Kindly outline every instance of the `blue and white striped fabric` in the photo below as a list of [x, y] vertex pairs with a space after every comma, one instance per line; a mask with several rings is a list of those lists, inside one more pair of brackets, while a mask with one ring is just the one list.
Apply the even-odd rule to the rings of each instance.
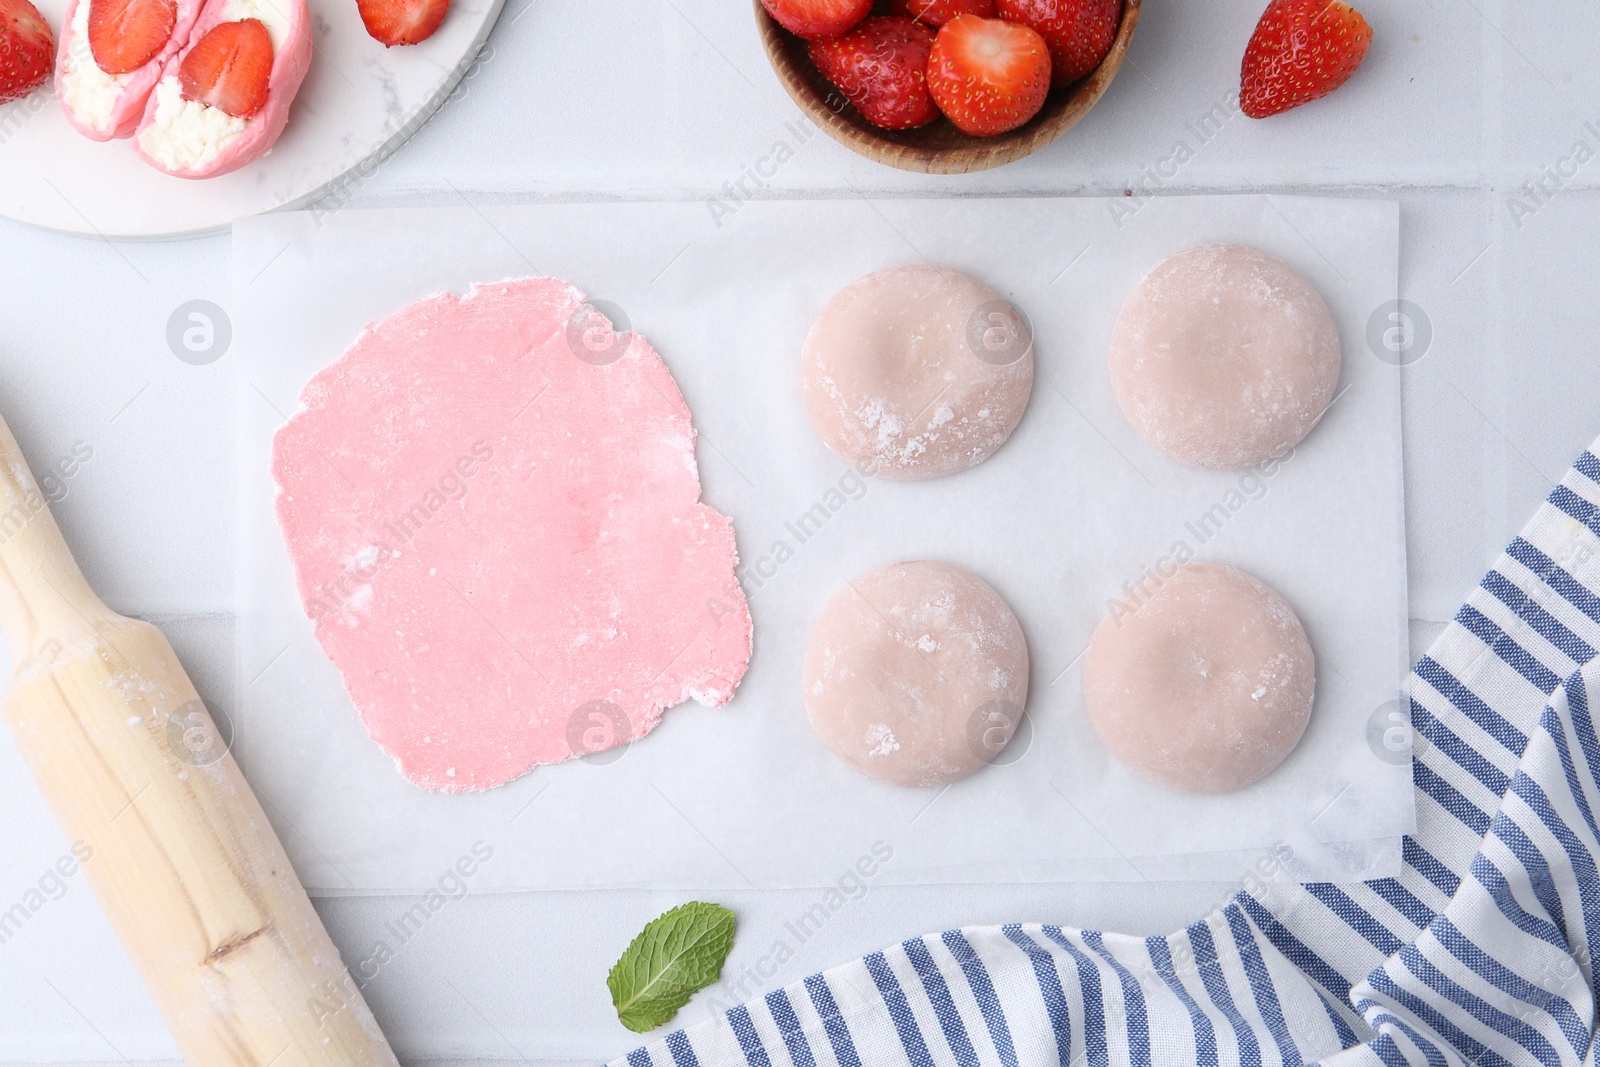
[[1141, 938], [1047, 925], [972, 928], [914, 939], [818, 975], [629, 1054], [618, 1067], [892, 1067], [1062, 1065], [1421, 1065], [1447, 1067], [1594, 1064], [1595, 988], [1590, 945], [1600, 944], [1600, 750], [1590, 703], [1600, 684], [1600, 446], [1599, 441], [1574, 466], [1419, 664], [1410, 678], [1418, 820], [1400, 877], [1351, 885], [1255, 886], [1240, 892], [1221, 910], [1168, 937]]

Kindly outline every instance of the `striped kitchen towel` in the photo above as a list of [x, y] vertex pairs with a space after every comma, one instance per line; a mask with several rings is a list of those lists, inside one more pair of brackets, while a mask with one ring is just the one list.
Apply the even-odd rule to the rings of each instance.
[[916, 938], [810, 978], [629, 1054], [617, 1067], [892, 1067], [1062, 1065], [1425, 1065], [1429, 1067], [1594, 1064], [1595, 987], [1591, 945], [1600, 945], [1600, 748], [1590, 703], [1600, 690], [1600, 441], [1583, 455], [1492, 569], [1410, 677], [1418, 829], [1405, 843], [1401, 875], [1360, 884], [1251, 885], [1217, 912], [1170, 936], [1142, 938], [1050, 925], [976, 927]]

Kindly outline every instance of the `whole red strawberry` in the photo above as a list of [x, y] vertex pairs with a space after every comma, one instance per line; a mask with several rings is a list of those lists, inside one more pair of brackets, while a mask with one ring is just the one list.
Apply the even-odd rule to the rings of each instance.
[[805, 40], [820, 40], [841, 36], [859, 24], [871, 11], [873, 0], [762, 0], [763, 6], [781, 26]]
[[1052, 61], [1052, 87], [1063, 87], [1084, 78], [1098, 67], [1109, 51], [1120, 23], [1122, 0], [998, 0], [998, 10], [1002, 18], [1029, 26], [1039, 32], [1048, 44]]
[[996, 0], [892, 0], [890, 6], [892, 14], [914, 18], [923, 23], [936, 29], [960, 14], [971, 14], [986, 18], [997, 17]]
[[1344, 84], [1364, 60], [1372, 39], [1372, 29], [1360, 14], [1340, 0], [1272, 0], [1263, 14], [1246, 49], [1241, 72], [1241, 109], [1252, 118], [1264, 118], [1321, 98]]
[[0, 105], [29, 95], [47, 79], [53, 67], [54, 40], [49, 26], [37, 8], [28, 0], [0, 0]]
[[836, 85], [869, 122], [883, 129], [898, 130], [921, 126], [936, 119], [940, 113], [927, 87], [926, 69], [936, 33], [930, 28], [908, 17], [882, 16], [868, 19], [842, 37], [809, 43], [809, 55], [821, 73]]
[[1051, 60], [1045, 40], [1029, 27], [1000, 20], [962, 14], [946, 24], [937, 34], [928, 62], [927, 83], [937, 105], [960, 130], [974, 136], [987, 136], [1003, 133], [1023, 125], [1040, 110], [1049, 92], [1051, 77]]

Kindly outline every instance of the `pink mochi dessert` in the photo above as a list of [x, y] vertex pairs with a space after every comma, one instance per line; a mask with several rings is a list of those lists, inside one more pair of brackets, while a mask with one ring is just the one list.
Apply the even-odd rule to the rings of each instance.
[[[305, 0], [207, 0], [182, 49], [168, 57], [145, 106], [132, 143], [137, 156], [159, 170], [180, 178], [201, 179], [230, 173], [267, 154], [284, 130], [295, 95], [304, 79], [312, 56], [311, 16]], [[211, 105], [184, 96], [179, 72], [184, 60], [212, 29], [222, 24], [252, 19], [263, 23], [271, 39], [273, 56], [265, 104], [254, 113], [240, 118]]]
[[176, 14], [171, 35], [148, 61], [130, 72], [113, 74], [101, 69], [92, 51], [88, 32], [91, 0], [69, 0], [60, 36], [54, 78], [56, 96], [70, 124], [83, 135], [98, 142], [132, 136], [145, 112], [146, 104], [167, 63], [188, 42], [205, 0], [176, 0]]

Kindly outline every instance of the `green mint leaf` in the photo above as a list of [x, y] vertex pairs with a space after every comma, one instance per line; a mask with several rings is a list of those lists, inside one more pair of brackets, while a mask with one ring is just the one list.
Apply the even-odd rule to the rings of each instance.
[[692, 902], [670, 910], [645, 926], [609, 973], [607, 981], [620, 1022], [632, 1032], [643, 1033], [669, 1022], [697, 991], [717, 981], [732, 946], [737, 919], [731, 910], [716, 904]]

